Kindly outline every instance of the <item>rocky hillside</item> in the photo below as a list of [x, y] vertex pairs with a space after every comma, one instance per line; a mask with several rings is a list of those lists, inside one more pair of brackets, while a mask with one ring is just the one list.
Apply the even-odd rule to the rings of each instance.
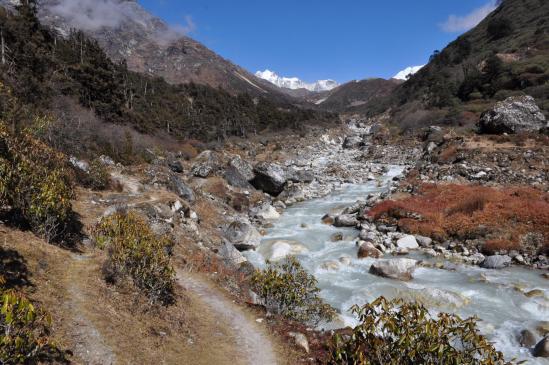
[[[277, 90], [277, 87], [259, 78], [215, 53], [200, 43], [185, 35], [185, 30], [175, 29], [145, 10], [134, 0], [110, 0], [97, 3], [91, 0], [44, 0], [39, 2], [39, 18], [43, 24], [53, 27], [63, 36], [67, 36], [73, 28], [82, 30], [89, 36], [97, 40], [110, 58], [115, 61], [125, 60], [130, 70], [162, 77], [170, 83], [175, 84], [192, 82], [222, 88], [233, 94], [247, 93], [258, 96], [265, 96], [281, 100], [289, 100], [287, 96]], [[0, 0], [0, 4], [11, 6], [18, 2], [15, 0]]]
[[327, 93], [322, 94], [317, 96], [316, 104], [323, 109], [342, 112], [344, 111], [357, 112], [367, 110], [373, 103], [389, 96], [401, 82], [395, 79], [387, 80], [379, 78], [374, 78], [357, 81], [351, 81], [336, 88]]
[[388, 109], [398, 107], [395, 120], [405, 128], [414, 128], [435, 122], [454, 125], [463, 124], [476, 120], [476, 116], [495, 102], [517, 94], [527, 94], [533, 96], [546, 114], [549, 109], [549, 87], [547, 82], [549, 75], [549, 2], [541, 0], [505, 0], [477, 26], [454, 41], [441, 51], [435, 51], [430, 58], [430, 62], [395, 91], [392, 97], [369, 112], [378, 112]]

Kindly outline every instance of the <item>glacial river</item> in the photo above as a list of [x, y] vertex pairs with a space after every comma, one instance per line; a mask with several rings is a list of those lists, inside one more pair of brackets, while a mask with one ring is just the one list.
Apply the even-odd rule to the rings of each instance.
[[[541, 272], [517, 267], [500, 270], [483, 269], [475, 266], [457, 265], [453, 271], [443, 269], [417, 268], [412, 281], [404, 282], [379, 277], [368, 273], [369, 267], [375, 259], [358, 259], [356, 243], [358, 231], [354, 229], [338, 228], [321, 223], [321, 217], [328, 212], [336, 212], [360, 199], [366, 200], [367, 195], [387, 188], [392, 177], [401, 173], [401, 168], [393, 167], [380, 181], [362, 185], [345, 185], [326, 197], [297, 204], [288, 208], [267, 232], [258, 250], [246, 253], [247, 258], [257, 267], [262, 267], [266, 258], [282, 257], [290, 251], [295, 254], [306, 269], [318, 279], [322, 297], [340, 312], [339, 326], [356, 325], [356, 320], [348, 311], [353, 304], [364, 304], [382, 295], [388, 298], [400, 297], [411, 300], [420, 300], [434, 313], [441, 311], [456, 313], [463, 318], [473, 316], [481, 318], [480, 329], [508, 359], [529, 360], [527, 364], [549, 364], [547, 360], [532, 358], [529, 349], [519, 347], [518, 336], [522, 329], [530, 329], [540, 341], [541, 337], [535, 330], [544, 321], [549, 321], [549, 281], [541, 276]], [[529, 298], [523, 293], [537, 288], [544, 292], [544, 296]], [[344, 233], [344, 241], [332, 242], [331, 237], [336, 232]], [[433, 261], [438, 260], [414, 253], [408, 257]]]

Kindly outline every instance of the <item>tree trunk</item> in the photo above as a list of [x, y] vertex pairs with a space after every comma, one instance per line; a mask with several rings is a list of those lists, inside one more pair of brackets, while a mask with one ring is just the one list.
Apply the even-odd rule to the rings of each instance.
[[5, 43], [3, 33], [3, 29], [0, 29], [1, 47], [1, 61], [2, 65], [5, 65], [6, 61], [5, 56]]

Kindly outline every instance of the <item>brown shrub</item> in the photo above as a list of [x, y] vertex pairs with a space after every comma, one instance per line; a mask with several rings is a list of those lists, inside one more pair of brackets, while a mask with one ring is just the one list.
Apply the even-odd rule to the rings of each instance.
[[194, 158], [198, 155], [198, 151], [193, 145], [189, 143], [184, 143], [179, 149], [182, 158], [186, 160], [190, 160]]
[[439, 162], [448, 163], [450, 163], [454, 161], [457, 157], [459, 150], [458, 152], [458, 147], [454, 145], [450, 145], [442, 151], [441, 152], [438, 157]]
[[[479, 186], [448, 184], [450, 185], [439, 185], [425, 184], [420, 187], [419, 194], [399, 201], [385, 201], [375, 206], [369, 211], [369, 215], [376, 220], [391, 220], [397, 222], [402, 231], [425, 235], [441, 240], [450, 238], [467, 239], [486, 236], [488, 233], [493, 241], [492, 246], [502, 245], [503, 240], [520, 244], [522, 236], [533, 231], [543, 235], [543, 246], [539, 249], [545, 252], [549, 251], [549, 194], [529, 187], [512, 187], [501, 189]], [[413, 217], [412, 213], [419, 217]]]

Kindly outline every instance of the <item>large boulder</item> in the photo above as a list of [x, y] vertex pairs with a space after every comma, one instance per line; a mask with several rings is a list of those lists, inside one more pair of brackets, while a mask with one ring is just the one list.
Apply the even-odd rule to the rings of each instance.
[[308, 170], [302, 170], [294, 168], [290, 168], [287, 172], [287, 176], [288, 180], [297, 183], [311, 183], [314, 179], [314, 175], [312, 171]]
[[225, 238], [232, 243], [234, 247], [241, 251], [249, 250], [254, 249], [259, 246], [261, 239], [261, 235], [252, 224], [246, 221], [242, 220], [233, 221], [225, 230], [224, 233]]
[[549, 336], [546, 336], [540, 341], [538, 343], [534, 348], [532, 353], [534, 357], [540, 357], [549, 358]]
[[251, 189], [253, 188], [246, 177], [239, 172], [239, 170], [234, 167], [229, 165], [225, 170], [223, 177], [224, 177], [228, 184], [234, 187], [245, 189]]
[[383, 277], [393, 279], [404, 281], [408, 281], [412, 279], [412, 275], [418, 261], [412, 259], [402, 258], [398, 259], [381, 260], [372, 264], [369, 271], [372, 274]]
[[240, 156], [236, 156], [230, 160], [228, 165], [235, 170], [248, 181], [251, 181], [255, 176], [254, 172], [253, 171], [253, 167], [250, 163], [245, 160], [243, 160]]
[[195, 198], [193, 190], [183, 182], [179, 176], [175, 174], [171, 174], [169, 180], [169, 189], [175, 193], [181, 198], [189, 202], [194, 202]]
[[223, 259], [226, 263], [232, 266], [238, 266], [242, 263], [248, 261], [236, 248], [233, 244], [225, 240], [219, 249], [218, 253]]
[[360, 245], [357, 255], [358, 258], [365, 258], [370, 257], [375, 258], [379, 258], [383, 256], [383, 253], [375, 247], [372, 243], [368, 242], [365, 242]]
[[412, 235], [405, 235], [405, 236], [397, 240], [396, 245], [398, 248], [405, 249], [415, 249], [419, 248], [418, 242], [417, 242], [416, 238]]
[[483, 113], [480, 118], [478, 125], [480, 133], [495, 134], [529, 132], [537, 132], [546, 126], [546, 118], [537, 105], [533, 97], [529, 96], [514, 96], [508, 98], [503, 101], [499, 102], [491, 109]]
[[279, 165], [274, 163], [262, 162], [255, 166], [254, 170], [255, 176], [251, 181], [251, 184], [256, 188], [274, 196], [278, 195], [283, 191], [287, 181], [287, 176], [283, 168]]
[[482, 262], [480, 266], [484, 268], [491, 269], [501, 269], [506, 267], [510, 265], [512, 260], [510, 256], [504, 255], [493, 255], [485, 258], [483, 262]]
[[297, 241], [289, 240], [275, 240], [261, 245], [258, 251], [262, 254], [262, 256], [271, 261], [278, 261], [284, 259], [285, 257], [299, 255], [308, 252], [308, 249], [304, 245]]

